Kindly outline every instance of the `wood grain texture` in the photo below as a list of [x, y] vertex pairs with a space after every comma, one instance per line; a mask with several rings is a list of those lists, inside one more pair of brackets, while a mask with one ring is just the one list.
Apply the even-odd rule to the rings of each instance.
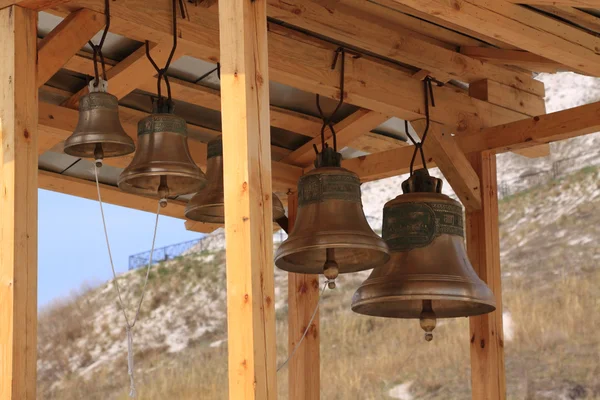
[[460, 53], [468, 56], [494, 64], [515, 66], [527, 70], [538, 72], [556, 73], [556, 72], [569, 70], [569, 68], [560, 63], [526, 51], [518, 50], [499, 49], [490, 47], [484, 47], [464, 46], [460, 48]]
[[269, 83], [266, 8], [266, 0], [219, 0], [221, 64], [222, 123], [223, 129], [226, 252], [229, 373], [229, 398], [233, 400], [268, 400], [277, 398], [274, 278], [273, 263], [273, 237], [269, 106]]
[[44, 38], [40, 42], [38, 48], [38, 67], [37, 84], [39, 88], [44, 84], [82, 48], [104, 25], [105, 19], [104, 15], [85, 9], [81, 9], [70, 14]]
[[470, 334], [472, 389], [472, 400], [506, 400], [506, 390], [504, 356], [504, 344], [502, 320], [502, 298], [498, 212], [496, 156], [488, 152], [469, 155], [473, 167], [478, 173], [481, 181], [482, 189], [482, 210], [466, 212], [466, 239], [468, 256], [475, 270], [479, 276], [490, 288], [495, 295], [496, 303], [496, 311], [476, 317], [470, 317]]
[[36, 400], [37, 336], [37, 275], [38, 215], [37, 174], [38, 163], [37, 144], [37, 97], [38, 93], [36, 81], [37, 65], [37, 12], [16, 6], [11, 6], [0, 10], [0, 99], [0, 345], [0, 400]]
[[[289, 400], [320, 400], [320, 326], [318, 310], [316, 315], [304, 340], [288, 364], [288, 378]], [[288, 273], [288, 357], [301, 338], [306, 329], [314, 311], [318, 304], [320, 295], [319, 275], [300, 274]], [[295, 223], [297, 212], [298, 202], [297, 193], [293, 193], [288, 196], [288, 216], [290, 233]]]

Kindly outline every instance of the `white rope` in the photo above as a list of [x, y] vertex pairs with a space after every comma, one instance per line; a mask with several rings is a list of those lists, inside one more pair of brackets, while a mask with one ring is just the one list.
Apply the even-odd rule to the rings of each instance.
[[149, 262], [147, 268], [145, 279], [141, 295], [133, 321], [130, 323], [126, 309], [123, 302], [120, 288], [118, 282], [108, 235], [99, 182], [98, 173], [98, 166], [95, 164], [94, 169], [98, 198], [102, 219], [106, 243], [111, 267], [114, 279], [114, 284], [118, 295], [119, 305], [126, 322], [128, 354], [128, 373], [130, 380], [130, 391], [129, 396], [134, 399], [137, 394], [135, 386], [134, 371], [133, 348], [133, 329], [138, 319], [145, 294], [151, 266], [153, 261], [153, 257], [161, 206], [161, 202], [165, 199], [161, 199], [158, 204], [155, 223]]
[[288, 358], [277, 368], [277, 372], [278, 372], [285, 367], [295, 354], [298, 349], [304, 340], [308, 333], [319, 308], [321, 302], [323, 298], [323, 295], [329, 284], [330, 280], [327, 280], [324, 285], [319, 297], [319, 301], [318, 301], [314, 311], [301, 338], [292, 351]]

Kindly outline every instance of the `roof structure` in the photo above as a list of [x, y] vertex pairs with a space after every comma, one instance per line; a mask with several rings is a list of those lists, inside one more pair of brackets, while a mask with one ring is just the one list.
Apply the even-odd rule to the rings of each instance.
[[[168, 73], [178, 114], [188, 122], [190, 152], [201, 169], [206, 167], [206, 143], [224, 130], [221, 112], [226, 102], [215, 68], [222, 58], [224, 34], [218, 26], [235, 27], [241, 17], [244, 33], [258, 17], [248, 10], [265, 7], [270, 107], [269, 111], [273, 190], [280, 195], [294, 194], [299, 177], [312, 168], [315, 144], [320, 144], [321, 120], [315, 104], [315, 94], [322, 95], [325, 112], [331, 112], [341, 97], [345, 104], [333, 120], [343, 158], [342, 166], [358, 174], [363, 183], [407, 172], [414, 148], [405, 133], [404, 121], [408, 121], [417, 135], [424, 132], [426, 113], [423, 79], [431, 77], [444, 86], [434, 86], [435, 106], [431, 108], [430, 136], [424, 148], [429, 166], [438, 165], [467, 210], [481, 225], [481, 236], [494, 241], [494, 228], [487, 217], [495, 201], [495, 153], [514, 151], [531, 158], [548, 155], [548, 143], [600, 130], [600, 105], [596, 103], [551, 114], [545, 112], [543, 83], [535, 79], [537, 73], [567, 71], [600, 77], [600, 1], [596, 0], [284, 0], [191, 0], [178, 2], [184, 10], [178, 21], [178, 45], [174, 61]], [[87, 44], [104, 26], [104, 0], [0, 0], [0, 10], [15, 8], [38, 11], [36, 84], [39, 89], [37, 153], [39, 157], [38, 185], [42, 188], [95, 200], [96, 196], [92, 162], [63, 154], [62, 144], [77, 125], [79, 99], [87, 93], [87, 84], [94, 74], [91, 49]], [[107, 58], [109, 92], [119, 97], [122, 125], [135, 140], [138, 121], [151, 111], [151, 97], [157, 94], [155, 70], [146, 57], [145, 44], [148, 40], [153, 56], [159, 65], [167, 59], [172, 43], [171, 0], [112, 0], [111, 5], [111, 26], [104, 53]], [[119, 191], [117, 177], [133, 156], [106, 159], [100, 178], [105, 202], [153, 212], [155, 200]], [[171, 199], [165, 214], [183, 219], [187, 196]], [[489, 262], [489, 249], [473, 256], [486, 258], [480, 274], [499, 272], [499, 265]], [[340, 66], [335, 60], [341, 48], [346, 54], [343, 93], [340, 89]], [[187, 229], [210, 233], [219, 226], [186, 221]], [[486, 398], [501, 398], [500, 388], [495, 395]], [[252, 44], [239, 39], [245, 49]]]

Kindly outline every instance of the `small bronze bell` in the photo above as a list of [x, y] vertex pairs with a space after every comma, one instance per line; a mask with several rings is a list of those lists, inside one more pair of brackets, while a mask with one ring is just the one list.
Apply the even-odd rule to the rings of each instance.
[[429, 176], [426, 169], [415, 171], [413, 176], [403, 183], [404, 194], [389, 202], [384, 206], [383, 235], [392, 253], [388, 263], [374, 269], [369, 277], [359, 288], [353, 297], [352, 310], [361, 314], [384, 317], [420, 319], [422, 328], [426, 331], [426, 340], [431, 341], [437, 318], [464, 317], [488, 313], [495, 310], [495, 298], [488, 286], [480, 279], [469, 262], [465, 249], [462, 206], [458, 202], [441, 193], [442, 180]]
[[[225, 219], [224, 202], [223, 161], [222, 137], [219, 137], [210, 141], [207, 148], [207, 174], [208, 184], [190, 200], [185, 211], [185, 216], [187, 219], [209, 223], [223, 224]], [[285, 217], [285, 210], [280, 199], [273, 193], [272, 197], [273, 211], [273, 222]]]
[[118, 108], [118, 98], [106, 92], [106, 82], [102, 80], [96, 88], [93, 80], [89, 86], [91, 92], [81, 98], [79, 104], [79, 117], [78, 124], [74, 132], [64, 143], [64, 152], [69, 155], [82, 158], [93, 158], [100, 162], [103, 158], [123, 156], [135, 152], [135, 146], [132, 138], [127, 135], [120, 122]]
[[131, 163], [120, 175], [118, 181], [119, 188], [126, 192], [157, 197], [162, 199], [196, 192], [206, 185], [207, 180], [203, 172], [194, 162], [189, 152], [187, 140], [187, 125], [185, 120], [173, 114], [171, 105], [164, 107], [158, 107], [159, 113], [153, 113], [138, 123], [138, 149]]
[[[335, 279], [339, 273], [347, 273], [370, 269], [386, 262], [389, 258], [388, 248], [386, 244], [370, 227], [363, 212], [359, 178], [352, 172], [340, 167], [341, 155], [330, 148], [326, 148], [318, 156], [315, 169], [300, 178], [298, 185], [298, 209], [296, 222], [287, 240], [281, 244], [276, 253], [275, 260], [276, 266], [289, 272], [311, 274], [324, 274], [330, 280]], [[333, 281], [329, 287], [336, 287]]]

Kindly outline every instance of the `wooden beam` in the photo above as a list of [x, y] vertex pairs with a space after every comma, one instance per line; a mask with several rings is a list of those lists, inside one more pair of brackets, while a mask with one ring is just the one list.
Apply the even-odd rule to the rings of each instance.
[[86, 9], [81, 9], [70, 14], [44, 38], [40, 42], [38, 48], [38, 65], [37, 86], [41, 87], [87, 43], [104, 25], [105, 21], [105, 16]]
[[[334, 129], [336, 133], [337, 143], [337, 149], [340, 150], [350, 144], [357, 138], [374, 129], [391, 117], [372, 111], [363, 109], [360, 109], [351, 115], [335, 125]], [[319, 135], [292, 152], [281, 161], [295, 165], [305, 167], [311, 164], [315, 158], [314, 145], [320, 148], [321, 144], [321, 137]], [[325, 132], [325, 139], [329, 146], [333, 146], [333, 136], [328, 127]]]
[[479, 47], [469, 46], [460, 48], [461, 54], [493, 64], [516, 66], [528, 70], [538, 72], [556, 73], [556, 72], [569, 70], [569, 68], [560, 63], [540, 56], [526, 51], [518, 50], [499, 49], [488, 47]]
[[[457, 144], [452, 131], [446, 127], [436, 123], [431, 123], [424, 146], [424, 151], [426, 155], [432, 157], [438, 167], [453, 189], [460, 200], [467, 210], [477, 210], [481, 209], [481, 193], [479, 177], [462, 151]], [[420, 134], [425, 131], [426, 123], [424, 120], [410, 122], [416, 132]]]
[[[315, 117], [275, 106], [270, 106], [271, 126], [300, 134], [311, 138], [319, 135], [322, 124], [321, 118]], [[170, 78], [173, 98], [216, 111], [220, 111], [221, 104], [220, 91], [214, 89], [175, 78]], [[364, 136], [353, 141], [350, 146], [356, 149], [371, 153], [404, 146], [402, 141], [367, 131]], [[81, 55], [76, 55], [64, 67], [72, 71], [89, 75], [93, 75], [93, 65], [91, 59]], [[137, 87], [139, 89], [155, 95], [157, 91], [156, 82], [148, 80]], [[112, 68], [109, 64], [107, 70]]]
[[504, 344], [502, 320], [502, 299], [498, 210], [496, 156], [487, 152], [474, 154], [469, 157], [474, 168], [478, 173], [481, 180], [482, 190], [482, 209], [478, 211], [466, 211], [466, 239], [469, 258], [475, 270], [479, 276], [490, 288], [495, 295], [496, 303], [496, 311], [476, 317], [470, 317], [470, 332], [472, 399], [477, 400], [483, 399], [490, 400], [504, 400], [506, 396], [506, 389], [504, 359]]
[[[78, 112], [68, 108], [43, 102], [39, 102], [39, 137], [38, 153], [40, 154], [50, 149], [70, 136], [77, 124], [78, 118]], [[298, 180], [302, 174], [302, 169], [285, 163], [274, 161], [273, 166], [273, 186], [276, 191], [285, 193], [289, 190], [295, 190]], [[126, 132], [133, 140], [137, 142], [137, 122], [148, 115], [146, 113], [124, 107], [120, 107], [119, 113], [122, 125]], [[188, 143], [192, 157], [201, 168], [206, 168], [206, 144], [197, 140], [189, 139]], [[129, 165], [133, 156], [129, 156], [105, 159], [104, 164], [120, 168], [124, 168]], [[203, 128], [188, 124], [188, 131], [193, 137], [205, 138], [207, 134], [219, 135], [218, 131], [207, 131]], [[42, 144], [47, 147], [41, 149]]]
[[543, 6], [537, 6], [536, 9], [549, 13], [565, 20], [569, 21], [578, 26], [596, 33], [600, 33], [600, 18], [597, 16], [586, 12], [574, 7], [562, 5], [553, 5], [547, 6], [541, 5]]
[[15, 6], [11, 6], [0, 10], [0, 140], [0, 253], [0, 400], [36, 400], [37, 338], [37, 248], [38, 244], [37, 145], [37, 87], [36, 83], [37, 63], [37, 12]]
[[[520, 112], [525, 115], [530, 116], [536, 116], [546, 114], [545, 99], [536, 96], [498, 83], [487, 79], [472, 83], [469, 87], [469, 94], [473, 97]], [[550, 148], [549, 144], [543, 144], [538, 146], [515, 150], [516, 153], [529, 158], [547, 157], [550, 153]], [[523, 119], [518, 117], [516, 120]]]
[[558, 5], [575, 7], [586, 8], [600, 8], [600, 0], [508, 0], [509, 2], [514, 3], [532, 5]]
[[[302, 343], [288, 363], [288, 374], [289, 400], [320, 400], [320, 326], [318, 310], [306, 336]], [[305, 332], [313, 314], [319, 303], [320, 292], [319, 275], [288, 273], [288, 356], [292, 356], [293, 351]], [[297, 193], [293, 193], [288, 196], [288, 216], [290, 233], [293, 228], [296, 219], [298, 203]]]
[[269, 4], [269, 13], [271, 17], [336, 40], [400, 62], [431, 71], [432, 75], [441, 80], [457, 79], [468, 83], [487, 78], [493, 79], [499, 82], [538, 94], [543, 91], [543, 85], [524, 72], [511, 70], [495, 65], [482, 62], [430, 42], [422, 35], [399, 26], [374, 13], [382, 8], [375, 4], [363, 1], [361, 7], [357, 8], [341, 3], [332, 10], [310, 0], [297, 0], [293, 4], [276, 0], [271, 0]]
[[[269, 27], [269, 46], [270, 76], [272, 80], [304, 90], [333, 98], [339, 98], [339, 72], [330, 70], [336, 45], [274, 24]], [[346, 99], [348, 103], [389, 115], [413, 120], [424, 116], [420, 105], [424, 103], [421, 83], [410, 76], [415, 72], [401, 67], [367, 57], [348, 60], [346, 70], [347, 86]], [[514, 117], [514, 112], [470, 98], [466, 94], [450, 87], [436, 89], [436, 106], [432, 115], [433, 120], [457, 128], [459, 132], [504, 123]], [[157, 42], [171, 36], [170, 27], [170, 4], [160, 2], [150, 9], [139, 0], [122, 0], [111, 5], [112, 16], [111, 31], [139, 40], [150, 39]], [[189, 20], [180, 22], [181, 38], [179, 42], [186, 54], [215, 63], [219, 58], [217, 40], [218, 34], [217, 15], [210, 10], [190, 7], [188, 11]], [[76, 7], [90, 8], [97, 11], [103, 7], [98, 0], [75, 0], [66, 6], [55, 8], [59, 12], [71, 11]]]
[[55, 6], [67, 3], [71, 0], [0, 0], [0, 9], [14, 5], [17, 5], [21, 7], [39, 11]]
[[[155, 76], [156, 72], [146, 55], [146, 49], [144, 44], [133, 53], [108, 71], [107, 70], [108, 86], [108, 91], [119, 99], [123, 98], [145, 82], [153, 81], [154, 85], [156, 86]], [[151, 44], [151, 55], [155, 61], [159, 66], [163, 65], [166, 61], [170, 53], [172, 44], [170, 41], [163, 41], [157, 44]], [[79, 106], [79, 99], [89, 93], [88, 87], [86, 86], [62, 104], [65, 106], [76, 110]], [[176, 51], [173, 61], [176, 60], [183, 54], [179, 51]]]
[[487, 150], [497, 153], [515, 150], [566, 139], [600, 131], [600, 102], [590, 104], [514, 122], [476, 132], [466, 134], [459, 137], [459, 144], [465, 153]]
[[520, 48], [567, 65], [575, 71], [583, 71], [594, 76], [600, 76], [600, 56], [596, 52], [600, 45], [600, 39], [567, 24], [549, 18], [532, 10], [508, 2], [504, 0], [467, 0], [456, 3], [459, 7], [449, 7], [447, 0], [433, 0], [425, 2], [421, 0], [394, 0], [396, 3], [416, 9], [481, 33], [494, 32], [495, 37]]
[[[39, 188], [42, 189], [87, 199], [97, 201], [97, 191], [95, 182], [40, 170], [38, 173], [38, 178]], [[101, 185], [102, 202], [119, 206], [152, 213], [156, 213], [157, 205], [157, 200], [152, 198], [128, 193], [121, 191], [118, 187], [102, 184]], [[161, 215], [163, 215], [175, 218], [184, 219], [184, 213], [186, 202], [174, 200], [170, 200], [166, 208], [161, 209]]]
[[275, 308], [273, 257], [273, 233], [270, 141], [269, 88], [266, 0], [219, 0], [221, 63], [222, 116], [224, 160], [225, 224], [226, 242], [228, 331], [229, 373], [229, 398], [237, 400], [268, 400], [277, 398]]

